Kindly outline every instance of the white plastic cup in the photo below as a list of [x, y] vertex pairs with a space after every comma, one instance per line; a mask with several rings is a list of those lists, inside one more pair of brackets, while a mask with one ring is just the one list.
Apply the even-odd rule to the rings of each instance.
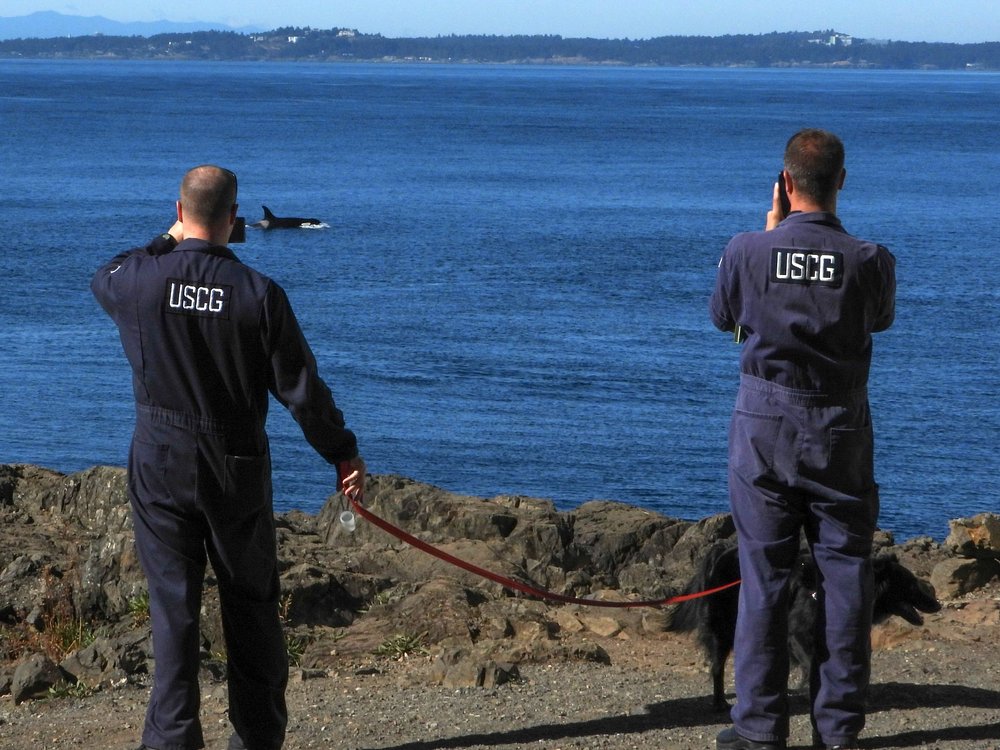
[[341, 526], [349, 533], [353, 532], [356, 527], [356, 522], [354, 512], [347, 510], [340, 513], [338, 519]]

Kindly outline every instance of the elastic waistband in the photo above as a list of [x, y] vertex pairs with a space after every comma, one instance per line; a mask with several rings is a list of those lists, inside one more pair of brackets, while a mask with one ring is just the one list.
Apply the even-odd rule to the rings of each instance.
[[798, 406], [811, 407], [842, 405], [846, 406], [859, 403], [866, 403], [868, 398], [867, 386], [863, 386], [854, 390], [831, 393], [827, 392], [788, 388], [748, 374], [740, 373], [740, 388], [772, 397], [776, 400]]
[[164, 425], [202, 434], [222, 435], [231, 435], [235, 432], [252, 430], [256, 431], [257, 427], [249, 428], [246, 424], [196, 415], [146, 404], [136, 403], [137, 419], [153, 424]]

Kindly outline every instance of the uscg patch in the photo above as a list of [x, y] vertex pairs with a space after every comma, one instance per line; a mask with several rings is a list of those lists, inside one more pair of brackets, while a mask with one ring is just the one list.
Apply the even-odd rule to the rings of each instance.
[[797, 248], [776, 248], [772, 249], [770, 273], [770, 281], [777, 283], [787, 283], [824, 286], [835, 288], [839, 288], [843, 282], [844, 264], [843, 253], [829, 250], [812, 250]]
[[232, 286], [225, 284], [208, 284], [171, 278], [167, 280], [165, 292], [165, 309], [169, 313], [201, 317], [214, 317], [228, 320], [232, 290]]

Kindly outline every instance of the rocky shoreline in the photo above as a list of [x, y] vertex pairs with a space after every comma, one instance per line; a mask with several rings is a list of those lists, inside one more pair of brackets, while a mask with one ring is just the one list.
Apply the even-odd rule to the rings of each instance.
[[[276, 515], [286, 631], [292, 672], [288, 747], [442, 748], [517, 747], [709, 748], [728, 717], [711, 711], [708, 673], [690, 635], [667, 631], [669, 607], [617, 609], [540, 601], [511, 591], [404, 544], [361, 518], [352, 534], [336, 521], [345, 500], [333, 496], [317, 515], [294, 512]], [[144, 612], [144, 580], [135, 557], [122, 468], [100, 467], [69, 475], [29, 465], [0, 465], [0, 748], [127, 747], [137, 745], [151, 670], [148, 617]], [[690, 523], [612, 501], [589, 502], [570, 512], [557, 512], [549, 501], [507, 496], [485, 499], [459, 496], [402, 477], [371, 476], [365, 506], [391, 523], [460, 559], [562, 595], [609, 600], [658, 600], [682, 590], [706, 546], [734, 533], [727, 513]], [[881, 532], [877, 544], [934, 586], [945, 607], [916, 628], [895, 618], [873, 630], [875, 660], [867, 746], [876, 747], [993, 748], [1000, 744], [1000, 669], [992, 655], [1000, 639], [1000, 517], [987, 514], [953, 522], [944, 545], [924, 537], [897, 544], [889, 532]], [[209, 574], [204, 605], [203, 705], [208, 747], [224, 747], [226, 741], [224, 658], [214, 583]], [[792, 738], [808, 742], [807, 718], [798, 704]]]

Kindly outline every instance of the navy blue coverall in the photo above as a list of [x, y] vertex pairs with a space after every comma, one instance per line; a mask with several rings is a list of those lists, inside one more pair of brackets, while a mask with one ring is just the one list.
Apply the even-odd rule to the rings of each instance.
[[864, 702], [869, 678], [872, 587], [870, 559], [879, 506], [873, 463], [873, 435], [867, 393], [873, 333], [888, 328], [894, 319], [895, 260], [887, 248], [849, 236], [835, 215], [823, 212], [793, 213], [772, 230], [739, 234], [730, 241], [722, 257], [709, 308], [714, 326], [728, 332], [741, 325], [747, 337], [740, 355], [740, 385], [729, 433], [729, 480], [731, 509], [737, 530], [742, 581], [734, 658], [737, 702], [731, 712], [736, 732], [758, 742], [784, 743], [788, 734], [787, 688], [789, 661], [787, 648], [788, 580], [798, 552], [800, 529], [804, 531], [819, 572], [816, 646], [810, 683], [813, 728], [827, 745], [852, 743], [864, 725]]
[[138, 554], [148, 581], [155, 662], [154, 683], [142, 738], [145, 745], [158, 750], [188, 750], [204, 746], [199, 714], [199, 613], [207, 557], [218, 580], [228, 664], [230, 716], [237, 736], [249, 750], [281, 748], [286, 726], [287, 653], [278, 612], [279, 591], [269, 449], [265, 428], [269, 392], [292, 413], [311, 445], [332, 465], [357, 456], [356, 440], [324, 383], [283, 290], [276, 283], [240, 262], [228, 248], [189, 238], [176, 246], [168, 235], [115, 257], [94, 275], [91, 286], [98, 301], [115, 322], [133, 375], [136, 421], [128, 465], [128, 483]]

